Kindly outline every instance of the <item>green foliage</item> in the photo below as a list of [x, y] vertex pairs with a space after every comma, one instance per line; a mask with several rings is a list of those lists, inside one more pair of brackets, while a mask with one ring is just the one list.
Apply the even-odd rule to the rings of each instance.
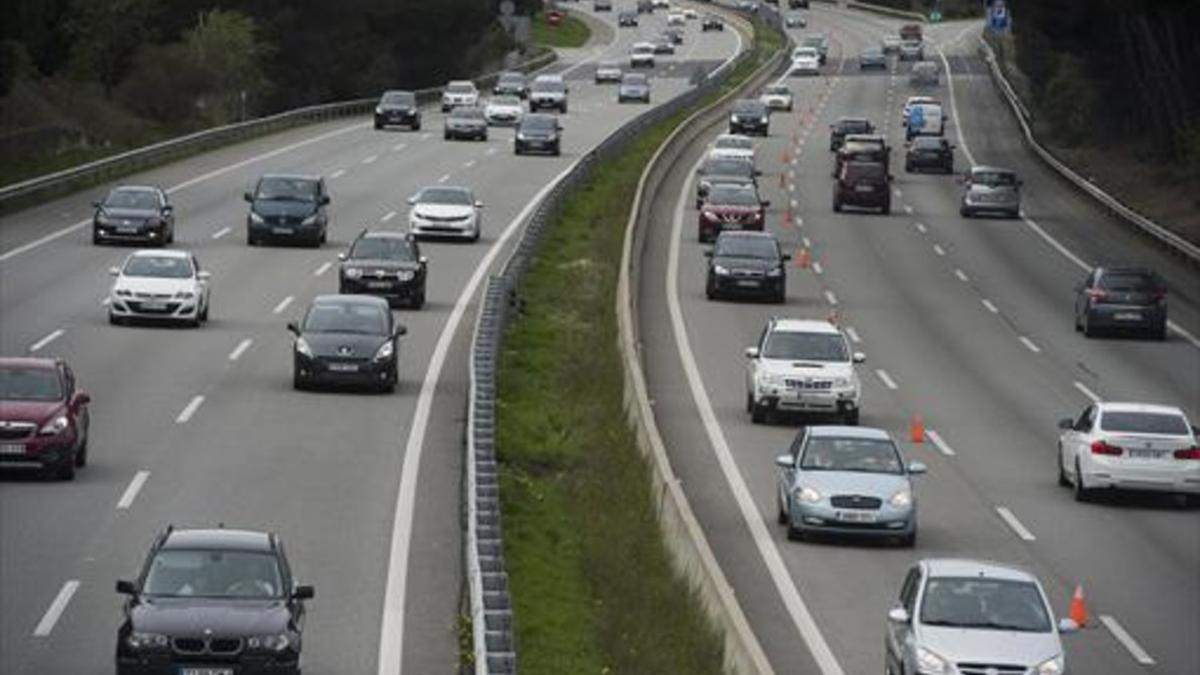
[[568, 14], [559, 25], [555, 26], [548, 23], [544, 13], [539, 13], [533, 17], [532, 26], [532, 37], [535, 44], [548, 47], [569, 48], [581, 47], [590, 39], [591, 32], [586, 23]]
[[269, 91], [269, 83], [262, 67], [264, 61], [273, 51], [273, 47], [259, 36], [254, 19], [237, 11], [214, 10], [199, 15], [196, 26], [185, 33], [185, 44], [193, 64], [208, 75], [211, 94], [202, 101], [208, 120], [216, 125], [244, 117], [245, 97], [261, 98]]
[[1080, 58], [1070, 55], [1064, 55], [1059, 58], [1053, 76], [1046, 82], [1039, 108], [1051, 126], [1054, 134], [1064, 144], [1070, 146], [1080, 144], [1086, 140], [1093, 125], [1098, 86], [1089, 78], [1084, 62]]
[[159, 8], [156, 0], [73, 0], [66, 24], [66, 32], [72, 40], [70, 63], [72, 73], [80, 79], [97, 81], [103, 85], [106, 96], [110, 96], [114, 88], [127, 71], [138, 48], [155, 38], [152, 21]]

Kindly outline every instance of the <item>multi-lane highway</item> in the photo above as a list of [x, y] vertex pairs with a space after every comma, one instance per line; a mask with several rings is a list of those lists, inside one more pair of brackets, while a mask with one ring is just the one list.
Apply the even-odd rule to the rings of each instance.
[[[952, 176], [904, 173], [900, 108], [912, 90], [904, 63], [881, 71], [859, 72], [858, 50], [896, 32], [900, 21], [813, 4], [807, 31], [831, 36], [830, 58], [820, 77], [788, 79], [797, 99], [794, 113], [776, 113], [758, 151], [765, 197], [772, 201], [767, 228], [806, 265], [789, 268], [787, 305], [708, 301], [704, 296], [704, 247], [696, 242], [691, 171], [706, 149], [695, 146], [672, 177], [679, 198], [658, 204], [646, 245], [637, 302], [651, 399], [673, 463], [711, 543], [777, 673], [882, 673], [886, 611], [895, 604], [906, 567], [921, 557], [957, 556], [1017, 563], [1033, 571], [1045, 584], [1056, 612], [1065, 616], [1074, 586], [1082, 584], [1093, 617], [1087, 630], [1064, 637], [1068, 666], [1075, 673], [1200, 673], [1200, 516], [1172, 497], [1125, 496], [1082, 505], [1056, 483], [1056, 419], [1076, 415], [1095, 398], [1171, 403], [1200, 420], [1200, 286], [1196, 272], [1104, 212], [1042, 165], [1027, 148], [977, 53], [980, 23], [935, 26], [928, 37], [944, 54], [952, 76], [931, 91], [948, 106], [958, 169], [977, 163], [1011, 167], [1025, 179], [1024, 214], [1021, 220], [961, 219], [957, 209], [961, 189]], [[905, 457], [926, 462], [930, 473], [918, 479], [920, 535], [914, 550], [841, 541], [789, 542], [776, 516], [776, 455], [791, 442], [798, 422], [753, 425], [745, 409], [744, 354], [772, 315], [836, 319], [868, 361], [859, 368], [865, 389], [862, 425], [886, 428], [902, 440]], [[1086, 339], [1072, 328], [1073, 289], [1090, 265], [1104, 261], [1144, 264], [1156, 268], [1169, 284], [1172, 330], [1165, 343], [1122, 338]], [[893, 147], [892, 215], [832, 211], [828, 124], [846, 114], [873, 120]], [[914, 414], [930, 429], [924, 444], [908, 443]]]
[[[0, 219], [0, 354], [65, 357], [93, 398], [89, 464], [74, 482], [48, 482], [14, 470], [0, 473], [0, 672], [59, 675], [110, 672], [119, 608], [112, 581], [133, 576], [155, 534], [168, 524], [245, 526], [280, 532], [297, 576], [317, 587], [305, 632], [305, 673], [398, 672], [453, 673], [459, 656], [455, 627], [462, 592], [460, 487], [467, 339], [479, 283], [534, 204], [563, 171], [643, 107], [617, 104], [615, 87], [593, 85], [591, 63], [607, 59], [623, 61], [631, 44], [664, 28], [665, 15], [658, 12], [636, 28], [617, 30], [612, 15], [593, 20], [606, 27], [588, 47], [566, 54], [556, 66], [570, 83], [570, 114], [565, 116], [563, 157], [512, 156], [512, 131], [495, 129], [487, 143], [442, 141], [442, 115], [428, 109], [423, 132], [374, 131], [369, 120], [340, 121], [293, 130], [164, 166], [123, 182], [159, 184], [170, 192], [178, 214], [175, 248], [190, 249], [213, 275], [211, 320], [202, 329], [110, 326], [106, 320], [107, 271], [131, 249], [92, 246], [88, 230], [89, 204], [105, 187], [65, 198]], [[485, 204], [481, 243], [425, 245], [430, 261], [427, 307], [402, 313], [401, 384], [396, 395], [294, 391], [291, 386], [291, 340], [284, 323], [297, 317], [314, 295], [336, 291], [337, 255], [362, 228], [405, 228], [406, 199], [423, 185], [468, 185]], [[319, 249], [246, 247], [242, 193], [267, 171], [325, 175], [333, 195], [330, 242]], [[735, 30], [702, 34], [693, 20], [676, 56], [661, 56], [652, 81], [656, 104], [684, 90], [696, 68], [712, 69], [735, 54], [744, 42]]]

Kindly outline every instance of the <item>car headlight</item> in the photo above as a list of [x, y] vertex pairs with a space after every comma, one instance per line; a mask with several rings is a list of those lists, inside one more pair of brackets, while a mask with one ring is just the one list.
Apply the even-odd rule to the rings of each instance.
[[65, 415], [61, 415], [54, 418], [41, 427], [39, 431], [39, 435], [55, 435], [59, 434], [68, 428], [69, 424], [69, 420]]
[[847, 377], [836, 377], [833, 381], [834, 387], [841, 388], [847, 387], [851, 385], [851, 380]]
[[760, 379], [763, 384], [771, 386], [781, 386], [785, 384], [785, 377], [782, 373], [770, 372], [761, 374]]
[[166, 647], [168, 643], [168, 639], [166, 635], [154, 633], [140, 632], [134, 631], [126, 639], [126, 644], [133, 649], [145, 649], [162, 648]]
[[303, 226], [307, 226], [316, 224], [318, 218], [318, 214], [313, 214], [303, 220], [301, 224]]
[[392, 357], [395, 351], [392, 340], [388, 340], [381, 345], [374, 356], [374, 360], [378, 361], [382, 361]]
[[375, 114], [381, 114], [384, 112], [383, 111], [382, 107], [378, 106], [375, 109]]
[[1060, 675], [1065, 672], [1065, 663], [1064, 656], [1060, 654], [1038, 665], [1034, 670], [1035, 675]]
[[343, 269], [343, 274], [345, 278], [352, 279], [356, 279], [361, 278], [363, 274], [363, 270], [361, 268], [353, 267], [348, 267]]
[[173, 296], [177, 299], [191, 299], [195, 297], [194, 293], [190, 291], [179, 291]]
[[714, 265], [713, 270], [715, 274], [724, 276], [729, 274], [729, 269], [721, 265]]
[[247, 639], [246, 645], [251, 649], [280, 652], [286, 649], [291, 643], [289, 636], [285, 634], [254, 636]]
[[769, 270], [766, 273], [768, 277], [778, 277], [783, 274], [783, 270], [782, 265]]
[[905, 488], [896, 492], [889, 500], [889, 503], [896, 508], [906, 508], [912, 505], [912, 493], [910, 489]]
[[950, 665], [946, 660], [929, 650], [923, 647], [918, 647], [916, 651], [916, 659], [919, 671], [931, 675], [941, 675], [950, 673]]
[[397, 280], [402, 281], [406, 281], [411, 280], [414, 276], [414, 272], [406, 270], [402, 270], [397, 272]]
[[795, 496], [801, 502], [810, 504], [819, 502], [821, 500], [822, 496], [819, 491], [811, 487], [803, 486], [796, 489]]
[[122, 288], [114, 290], [114, 294], [121, 297], [130, 297], [134, 294], [130, 290]]
[[760, 118], [761, 123], [766, 124], [770, 121], [768, 116], [764, 116]]
[[262, 216], [251, 210], [249, 214], [250, 219], [253, 223], [260, 224], [265, 222]]
[[112, 222], [108, 215], [104, 213], [99, 213], [96, 217], [96, 221], [100, 224], [104, 225], [108, 225]]
[[739, 121], [736, 115], [731, 115], [730, 118], [730, 122], [732, 123], [736, 123]]
[[526, 135], [524, 133], [518, 132], [516, 135], [516, 140], [523, 141], [524, 141], [528, 140]]
[[300, 354], [307, 357], [312, 358], [313, 354], [312, 350], [303, 337], [298, 337], [295, 342], [295, 351]]

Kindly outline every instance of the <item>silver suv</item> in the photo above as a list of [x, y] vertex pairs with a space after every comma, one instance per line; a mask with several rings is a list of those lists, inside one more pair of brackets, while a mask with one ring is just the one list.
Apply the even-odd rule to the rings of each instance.
[[845, 424], [857, 426], [862, 400], [861, 384], [853, 366], [866, 360], [860, 352], [851, 352], [847, 338], [837, 327], [827, 320], [772, 318], [764, 329], [757, 345], [747, 348], [746, 407], [754, 423], [764, 423], [772, 412], [822, 413], [840, 416]]
[[899, 594], [899, 604], [888, 612], [885, 642], [885, 674], [890, 675], [927, 674], [964, 675], [1061, 675], [1067, 671], [1059, 635], [1074, 632], [1079, 628], [1070, 618], [1054, 623], [1052, 610], [1036, 577], [1018, 568], [994, 563], [960, 559], [924, 559], [908, 570]]
[[965, 185], [960, 206], [960, 214], [964, 217], [968, 218], [984, 213], [996, 213], [1012, 218], [1019, 218], [1021, 208], [1021, 197], [1020, 190], [1022, 182], [1013, 170], [987, 166], [975, 166], [970, 169], [960, 181]]

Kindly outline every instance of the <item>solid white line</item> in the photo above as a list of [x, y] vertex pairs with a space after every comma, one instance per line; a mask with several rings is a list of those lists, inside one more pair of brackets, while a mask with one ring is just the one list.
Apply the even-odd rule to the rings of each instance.
[[363, 159], [362, 162], [363, 164], [368, 165], [373, 163], [378, 160], [378, 155], [371, 155]]
[[812, 269], [815, 274], [819, 275], [823, 274], [823, 268], [819, 262], [812, 262]]
[[969, 282], [969, 277], [963, 270], [955, 268], [955, 273], [956, 277], [961, 281], [965, 283]]
[[282, 312], [290, 305], [294, 298], [293, 296], [287, 296], [282, 300], [273, 308], [272, 313], [277, 314]]
[[919, 223], [915, 223], [915, 228], [922, 234], [927, 234], [927, 227], [923, 223], [917, 222]]
[[56, 329], [30, 346], [29, 349], [30, 352], [37, 352], [52, 342], [60, 337], [65, 333], [65, 329]]
[[895, 197], [899, 198], [902, 197], [902, 192], [899, 188], [895, 188], [893, 193]]
[[347, 173], [343, 168], [336, 170], [330, 175], [331, 179], [339, 178]]
[[432, 136], [432, 134], [430, 133], [424, 133], [420, 136], [420, 140], [423, 141], [429, 140]]
[[203, 395], [197, 395], [190, 401], [184, 409], [180, 412], [175, 421], [178, 424], [183, 424], [188, 422], [206, 399]]
[[796, 227], [803, 227], [804, 225], [804, 221], [802, 217], [798, 216], [797, 215], [794, 219], [794, 223]]
[[100, 306], [103, 307], [108, 307], [111, 303], [111, 298], [109, 297], [104, 297], [100, 302]]
[[1099, 615], [1099, 619], [1112, 634], [1125, 648], [1140, 665], [1155, 665], [1155, 661], [1134, 639], [1115, 618], [1110, 615]]
[[826, 290], [824, 293], [825, 297], [830, 305], [834, 306], [838, 306], [838, 299], [832, 291]]
[[68, 604], [80, 585], [79, 580], [69, 580], [64, 584], [35, 628], [33, 633], [33, 637], [46, 637], [50, 635], [55, 625], [66, 609]]
[[886, 371], [882, 369], [877, 369], [875, 372], [879, 380], [890, 390], [898, 390], [898, 385]]
[[330, 269], [332, 263], [327, 261], [321, 265], [314, 271], [313, 276], [320, 276]]
[[381, 218], [381, 222], [388, 222], [397, 215], [396, 211], [392, 210], [387, 213]]
[[1033, 353], [1040, 353], [1041, 349], [1029, 338], [1025, 336], [1019, 336], [1018, 338], [1021, 343]]
[[855, 328], [850, 326], [846, 326], [844, 330], [851, 340], [855, 343], [861, 343], [861, 339]]
[[125, 510], [129, 509], [141, 489], [149, 477], [151, 472], [144, 470], [139, 470], [135, 474], [131, 481], [122, 495], [116, 507], [119, 510]]
[[927, 429], [926, 434], [941, 453], [946, 456], [956, 456], [955, 452], [942, 438], [934, 429]]
[[1093, 402], [1100, 402], [1102, 398], [1081, 382], [1075, 380], [1072, 385], [1085, 396]]
[[215, 240], [219, 239], [227, 235], [232, 232], [232, 228], [227, 226], [220, 229], [215, 232], [210, 237]]
[[392, 151], [399, 152], [403, 150], [407, 147], [407, 143], [398, 143], [392, 147]]
[[1018, 520], [1011, 510], [1003, 506], [996, 506], [995, 510], [1004, 522], [1016, 533], [1018, 537], [1024, 541], [1035, 541], [1036, 537]]
[[469, 168], [473, 167], [476, 163], [476, 159], [470, 159], [464, 163], [464, 168]]
[[903, 205], [903, 209], [906, 214], [911, 215], [913, 212], [913, 208], [909, 205]]
[[498, 150], [494, 147], [490, 147], [485, 153], [486, 155], [491, 156], [496, 154]]
[[228, 361], [237, 361], [252, 344], [254, 340], [247, 338], [242, 340], [228, 356]]
[[946, 252], [943, 247], [937, 244], [933, 244], [933, 249], [936, 254], [940, 256], [945, 256]]
[[448, 181], [450, 177], [450, 174], [444, 174], [439, 178], [437, 182], [440, 183], [444, 183]]
[[802, 237], [802, 241], [804, 245], [805, 248], [811, 249], [812, 245], [810, 239], [807, 237]]
[[986, 298], [981, 300], [981, 304], [990, 312], [994, 314], [998, 314], [999, 310], [996, 305]]
[[795, 209], [799, 207], [799, 203], [797, 200], [793, 199], [790, 202], [790, 208]]
[[[695, 404], [714, 452], [756, 548], [791, 619], [817, 665], [822, 675], [845, 675], [843, 670], [821, 632], [820, 628], [796, 586], [770, 533], [733, 456], [702, 380], [688, 335], [680, 303], [678, 286], [680, 247], [685, 209], [690, 195], [685, 187], [676, 204], [666, 274], [668, 308], [676, 344]], [[690, 171], [694, 171], [700, 166], [698, 160]]]

